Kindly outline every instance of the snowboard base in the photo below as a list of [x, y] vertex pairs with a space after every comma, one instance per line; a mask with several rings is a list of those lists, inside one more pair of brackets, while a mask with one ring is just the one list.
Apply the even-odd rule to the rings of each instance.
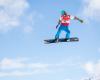
[[59, 40], [51, 39], [44, 40], [45, 42], [45, 44], [55, 43], [64, 42], [76, 42], [80, 40], [76, 37], [73, 37], [68, 39], [64, 38], [60, 38]]

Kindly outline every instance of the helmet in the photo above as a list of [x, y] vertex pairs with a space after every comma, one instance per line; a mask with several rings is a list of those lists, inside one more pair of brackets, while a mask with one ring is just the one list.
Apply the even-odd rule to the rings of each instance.
[[64, 15], [65, 11], [63, 10], [62, 9], [61, 14]]

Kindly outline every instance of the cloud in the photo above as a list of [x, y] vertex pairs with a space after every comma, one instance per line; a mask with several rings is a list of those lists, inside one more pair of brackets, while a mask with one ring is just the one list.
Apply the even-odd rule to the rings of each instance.
[[90, 74], [94, 72], [93, 69], [94, 71], [94, 64], [91, 62], [87, 62], [84, 66], [84, 67], [86, 70], [86, 72], [87, 70], [89, 74], [90, 72]]
[[82, 0], [84, 1], [83, 4], [83, 13], [82, 11], [83, 16], [84, 16], [89, 19], [92, 20], [96, 19], [94, 20], [100, 20], [99, 17], [100, 17], [99, 13], [100, 15], [100, 0]]
[[11, 72], [0, 72], [0, 77], [6, 77], [4, 76], [9, 77], [16, 76], [16, 77], [29, 76], [33, 74], [32, 72], [27, 72], [17, 71], [13, 71]]
[[34, 74], [44, 73], [48, 71], [49, 64], [48, 66], [48, 64], [38, 63], [31, 63], [33, 62], [29, 63], [31, 62], [27, 59], [18, 59], [20, 58], [15, 59], [5, 58], [1, 60], [0, 63], [0, 71], [1, 69], [0, 73], [0, 77], [9, 76], [28, 76]]
[[25, 0], [0, 0], [0, 31], [7, 31], [13, 28], [18, 27], [21, 23], [20, 18], [25, 12], [29, 7], [29, 5], [27, 1]]
[[[41, 74], [47, 73], [45, 74], [50, 73], [54, 73], [62, 70], [63, 71], [65, 70], [63, 69], [68, 69], [69, 67], [73, 67], [74, 66], [75, 68], [76, 65], [80, 66], [76, 63], [75, 65], [75, 59], [74, 61], [73, 60], [67, 59], [69, 60], [64, 60], [58, 63], [54, 63], [50, 64], [52, 63], [33, 62], [32, 59], [28, 58], [14, 58], [16, 59], [8, 58], [2, 58], [4, 59], [0, 60], [0, 77], [13, 76], [22, 77], [27, 76], [31, 76], [35, 74], [38, 74], [36, 75]], [[73, 62], [73, 63], [72, 64], [72, 60]]]
[[[5, 58], [1, 60], [0, 63], [0, 69], [16, 69], [23, 68], [21, 69], [26, 68], [39, 69], [44, 69], [48, 67], [48, 64], [34, 63], [26, 63], [26, 59], [25, 61], [23, 61], [20, 59], [15, 59]], [[27, 59], [27, 61], [28, 61], [28, 60]]]
[[12, 30], [18, 28], [27, 33], [29, 33], [33, 31], [33, 27], [35, 23], [36, 22], [38, 21], [39, 23], [39, 20], [43, 19], [43, 15], [37, 11], [32, 10], [30, 6], [32, 5], [27, 1], [29, 0], [0, 0], [0, 32], [9, 32], [7, 31]]
[[89, 76], [93, 78], [93, 80], [100, 80], [100, 61], [99, 59], [97, 63], [89, 62], [87, 62], [84, 66], [85, 71], [87, 72]]
[[63, 80], [73, 80], [68, 78], [66, 79]]

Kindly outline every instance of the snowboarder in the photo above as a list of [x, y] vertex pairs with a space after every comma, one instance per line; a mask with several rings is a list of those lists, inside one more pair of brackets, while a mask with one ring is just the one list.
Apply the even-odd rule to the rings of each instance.
[[[61, 31], [65, 31], [66, 32], [66, 38], [65, 38], [67, 40], [70, 39], [70, 30], [69, 30], [70, 20], [77, 20], [80, 21], [81, 23], [83, 23], [83, 20], [79, 19], [78, 17], [70, 15], [67, 14], [67, 12], [63, 10], [61, 11], [61, 16], [58, 22], [58, 24], [57, 23], [56, 30], [58, 28], [58, 30], [55, 36], [55, 39], [56, 41], [59, 41], [59, 35], [60, 35]], [[60, 27], [58, 28], [58, 26]], [[60, 26], [59, 25], [60, 25]]]

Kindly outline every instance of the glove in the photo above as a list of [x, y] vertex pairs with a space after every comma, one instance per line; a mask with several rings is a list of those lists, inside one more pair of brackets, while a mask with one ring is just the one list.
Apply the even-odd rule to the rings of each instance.
[[58, 26], [58, 24], [56, 27], [57, 30]]
[[78, 20], [82, 23], [83, 23], [83, 20]]

